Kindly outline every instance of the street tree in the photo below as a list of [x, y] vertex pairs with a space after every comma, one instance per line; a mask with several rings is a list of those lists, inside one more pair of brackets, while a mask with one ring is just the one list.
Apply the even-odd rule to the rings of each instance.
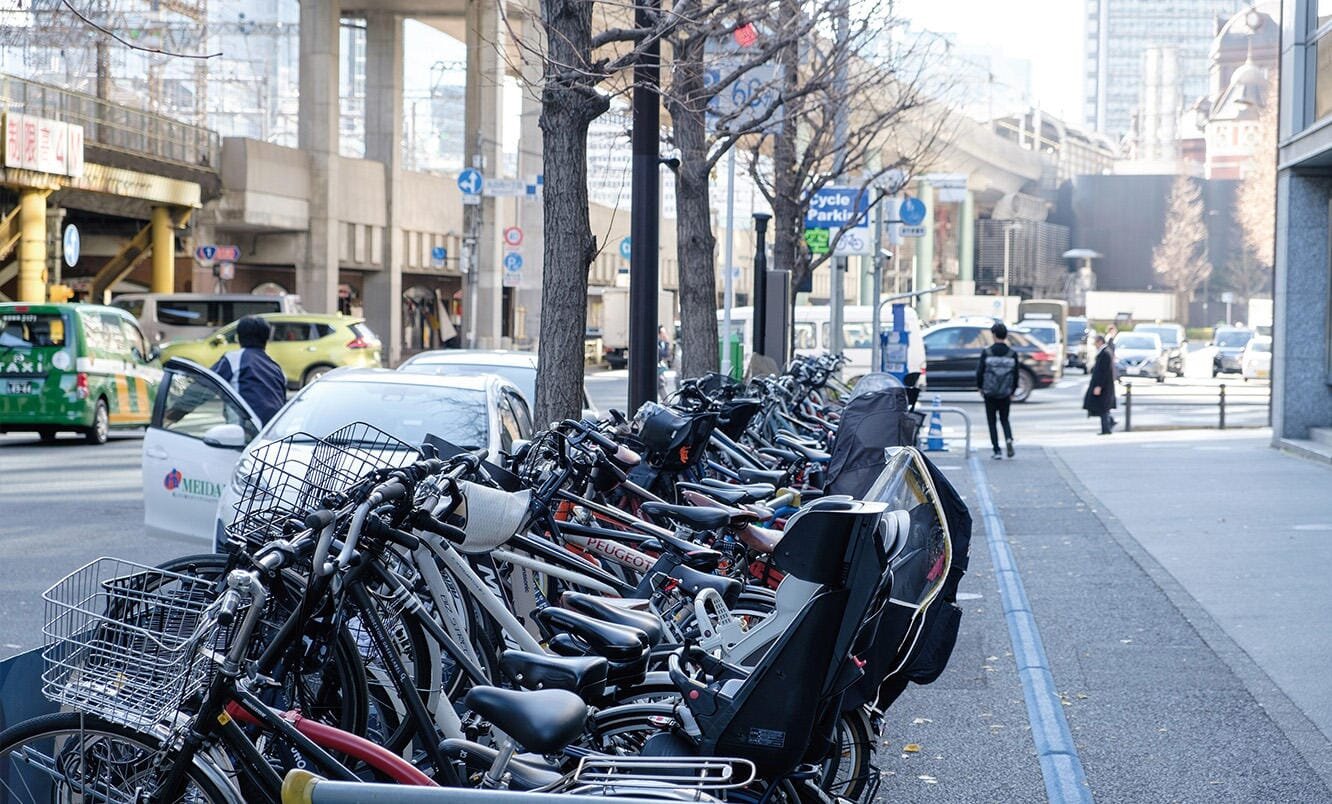
[[1152, 261], [1153, 269], [1165, 286], [1176, 292], [1179, 315], [1187, 315], [1188, 303], [1194, 293], [1212, 274], [1212, 267], [1208, 253], [1204, 205], [1200, 187], [1194, 179], [1181, 174], [1174, 181], [1168, 198], [1164, 232], [1161, 240], [1153, 250]]

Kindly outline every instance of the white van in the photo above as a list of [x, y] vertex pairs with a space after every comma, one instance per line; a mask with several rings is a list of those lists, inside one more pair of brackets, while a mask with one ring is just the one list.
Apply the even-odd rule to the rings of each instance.
[[191, 340], [206, 337], [219, 328], [246, 316], [269, 313], [304, 313], [299, 296], [292, 294], [258, 295], [242, 294], [163, 293], [129, 293], [115, 297], [110, 305], [126, 310], [137, 319], [145, 335], [154, 343], [170, 340]]
[[[871, 371], [873, 327], [871, 305], [843, 307], [842, 340], [842, 353], [848, 360], [841, 374], [845, 380], [852, 381]], [[793, 352], [802, 355], [815, 355], [830, 352], [830, 308], [825, 305], [802, 305], [794, 308], [793, 334]], [[926, 364], [926, 355], [918, 317], [911, 305], [904, 305], [904, 316], [908, 340], [908, 373], [924, 372]], [[752, 352], [752, 307], [739, 307], [732, 310], [732, 330], [743, 334], [746, 356]], [[881, 324], [884, 332], [892, 329], [892, 305], [886, 305], [883, 310]], [[723, 313], [718, 311], [719, 325], [723, 318]]]

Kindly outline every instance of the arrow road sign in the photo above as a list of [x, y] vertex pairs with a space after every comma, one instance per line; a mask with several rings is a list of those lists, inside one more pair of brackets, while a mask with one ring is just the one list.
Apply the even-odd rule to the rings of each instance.
[[926, 205], [920, 199], [908, 196], [902, 202], [899, 209], [899, 218], [901, 222], [910, 226], [917, 226], [923, 223], [927, 213]]
[[467, 168], [460, 172], [457, 181], [457, 185], [464, 195], [481, 195], [484, 184], [484, 178], [479, 170], [472, 168]]

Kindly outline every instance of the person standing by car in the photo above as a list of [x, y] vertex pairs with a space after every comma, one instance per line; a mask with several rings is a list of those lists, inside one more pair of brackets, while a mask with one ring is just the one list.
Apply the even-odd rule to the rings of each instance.
[[287, 383], [283, 370], [265, 351], [271, 332], [269, 325], [262, 318], [247, 316], [239, 321], [236, 328], [237, 342], [240, 348], [224, 354], [212, 367], [212, 371], [232, 385], [263, 423], [267, 423], [285, 403]]
[[977, 366], [976, 383], [984, 398], [986, 417], [993, 449], [992, 459], [998, 460], [1002, 458], [996, 423], [996, 417], [1002, 425], [1005, 438], [1007, 455], [1011, 459], [1015, 454], [1009, 416], [1012, 399], [1018, 380], [1018, 354], [1006, 342], [1008, 332], [1005, 324], [997, 321], [990, 330], [996, 341], [982, 351]]
[[1097, 352], [1091, 372], [1088, 389], [1084, 397], [1083, 408], [1088, 412], [1088, 416], [1099, 415], [1101, 422], [1101, 435], [1110, 434], [1117, 423], [1111, 413], [1117, 405], [1115, 383], [1114, 348], [1109, 344], [1104, 336], [1097, 334], [1094, 341]]

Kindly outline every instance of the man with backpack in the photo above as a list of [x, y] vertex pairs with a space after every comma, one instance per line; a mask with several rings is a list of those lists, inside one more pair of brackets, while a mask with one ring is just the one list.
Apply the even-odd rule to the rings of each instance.
[[1009, 416], [1012, 397], [1017, 387], [1019, 366], [1017, 352], [1006, 343], [1008, 332], [1005, 323], [997, 322], [990, 329], [996, 342], [982, 351], [977, 367], [976, 382], [984, 398], [986, 417], [993, 449], [992, 459], [998, 460], [1002, 458], [996, 425], [996, 416], [1002, 425], [1006, 441], [1007, 457], [1012, 458], [1015, 454]]
[[255, 316], [246, 316], [239, 321], [236, 328], [238, 348], [223, 355], [212, 368], [213, 372], [230, 383], [263, 423], [267, 423], [285, 403], [287, 382], [282, 369], [266, 352], [266, 346], [272, 332], [267, 322]]

